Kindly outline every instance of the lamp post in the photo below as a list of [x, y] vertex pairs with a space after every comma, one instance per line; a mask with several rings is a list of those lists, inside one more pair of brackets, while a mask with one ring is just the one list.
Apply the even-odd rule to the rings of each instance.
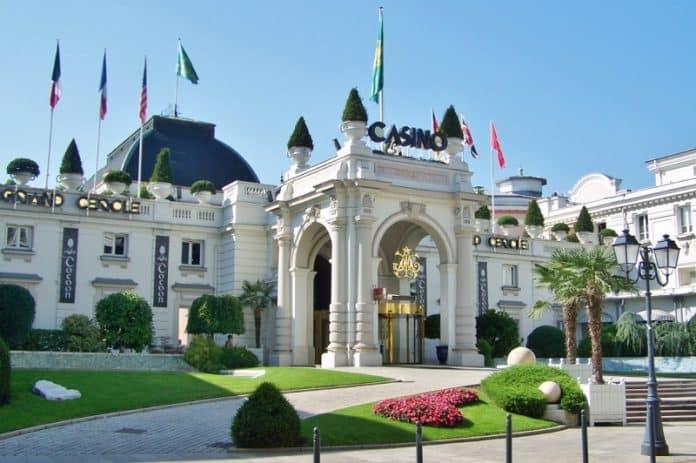
[[[655, 280], [660, 286], [664, 286], [668, 283], [669, 277], [676, 268], [680, 249], [673, 240], [666, 235], [652, 247], [640, 245], [634, 236], [630, 235], [628, 230], [623, 230], [623, 234], [614, 242], [613, 247], [620, 268], [626, 275], [626, 279], [636, 284], [640, 280], [645, 280], [645, 293], [647, 320], [648, 354], [648, 390], [646, 402], [647, 411], [645, 431], [640, 453], [651, 456], [651, 463], [655, 463], [655, 455], [669, 455], [669, 449], [664, 437], [660, 411], [660, 401], [658, 395], [654, 361], [654, 333], [652, 323], [652, 315], [650, 281]], [[635, 278], [630, 278], [630, 271], [637, 269]]]

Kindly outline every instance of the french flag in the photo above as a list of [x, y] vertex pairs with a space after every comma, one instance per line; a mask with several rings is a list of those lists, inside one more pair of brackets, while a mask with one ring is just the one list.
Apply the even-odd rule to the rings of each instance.
[[54, 109], [58, 102], [61, 96], [61, 85], [60, 80], [61, 72], [60, 63], [59, 44], [57, 43], [55, 56], [52, 74], [51, 83], [51, 87], [49, 100], [49, 104], [52, 110]]
[[101, 97], [100, 98], [100, 106], [99, 115], [101, 120], [104, 119], [107, 112], [107, 82], [106, 59], [106, 51], [104, 51], [100, 83], [99, 89]]

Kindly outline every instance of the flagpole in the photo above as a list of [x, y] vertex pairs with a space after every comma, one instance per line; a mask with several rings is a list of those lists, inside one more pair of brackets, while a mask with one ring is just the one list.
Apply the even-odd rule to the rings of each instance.
[[181, 41], [179, 37], [178, 41], [177, 56], [177, 63], [176, 84], [175, 95], [174, 116], [175, 118], [178, 117], [178, 100], [179, 78], [179, 74], [178, 70], [179, 56], [181, 45]]
[[490, 171], [491, 193], [491, 227], [492, 233], [495, 234], [496, 232], [495, 207], [495, 193], [494, 176], [493, 149], [491, 146], [490, 151]]
[[49, 134], [48, 145], [48, 151], [46, 172], [45, 189], [48, 190], [48, 184], [50, 173], [50, 169], [51, 149], [52, 141], [53, 121], [54, 109], [52, 106], [50, 114]]
[[138, 167], [138, 171], [137, 194], [138, 200], [141, 196], [141, 189], [142, 167], [143, 141], [143, 128], [144, 124], [141, 122], [139, 137], [139, 144]]
[[95, 171], [93, 182], [93, 187], [92, 189], [96, 194], [97, 175], [99, 163], [100, 143], [101, 126], [102, 120], [99, 116], [98, 126], [98, 130], [96, 148]]

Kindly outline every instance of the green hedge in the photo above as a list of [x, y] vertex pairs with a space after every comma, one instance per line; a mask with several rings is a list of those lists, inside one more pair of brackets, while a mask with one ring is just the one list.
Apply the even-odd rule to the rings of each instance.
[[99, 329], [95, 322], [84, 315], [78, 314], [74, 314], [63, 319], [61, 326], [64, 332], [66, 347], [68, 351], [79, 352], [97, 352], [104, 351], [105, 347], [102, 342], [100, 336]]
[[196, 335], [187, 348], [184, 354], [184, 360], [192, 366], [202, 372], [211, 373], [216, 373], [223, 368], [222, 359], [223, 349], [214, 342], [211, 338], [204, 335]]
[[0, 284], [0, 337], [4, 339], [11, 349], [18, 349], [23, 345], [28, 335], [33, 323], [35, 315], [35, 303], [34, 299], [28, 290], [21, 286], [13, 284]]
[[537, 358], [561, 358], [565, 357], [565, 335], [561, 330], [553, 326], [548, 325], [544, 325], [536, 328], [527, 336], [527, 347], [533, 351]]
[[10, 386], [11, 368], [10, 353], [8, 345], [0, 337], [0, 406], [1, 406], [10, 402]]
[[101, 334], [107, 345], [113, 348], [127, 348], [134, 349], [139, 352], [145, 347], [151, 344], [153, 332], [153, 316], [151, 307], [143, 297], [131, 292], [123, 292], [109, 295], [101, 299], [97, 304], [95, 310], [95, 317], [99, 325]]
[[235, 346], [231, 348], [223, 348], [220, 358], [221, 363], [228, 369], [251, 368], [259, 365], [259, 359], [251, 352], [243, 347]]
[[546, 400], [544, 394], [537, 389], [544, 381], [553, 381], [560, 385], [561, 391], [560, 408], [573, 413], [579, 413], [586, 405], [586, 400], [576, 380], [560, 369], [543, 365], [519, 365], [507, 368], [488, 377], [481, 382], [481, 388], [495, 404], [509, 412], [534, 417], [542, 417], [546, 407]]
[[56, 352], [67, 351], [65, 334], [62, 330], [44, 329], [31, 329], [22, 347], [22, 350], [33, 351], [58, 351]]

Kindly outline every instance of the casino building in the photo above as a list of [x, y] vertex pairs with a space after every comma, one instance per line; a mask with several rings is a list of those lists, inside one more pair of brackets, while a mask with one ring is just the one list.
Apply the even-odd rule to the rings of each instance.
[[[107, 170], [124, 170], [136, 178], [139, 139], [136, 132], [128, 137], [107, 156], [106, 165], [97, 174], [97, 193], [58, 190], [55, 193], [27, 185], [5, 186], [0, 197], [0, 233], [2, 233], [0, 282], [25, 285], [37, 301], [36, 328], [57, 328], [66, 316], [77, 313], [92, 316], [95, 303], [107, 294], [130, 289], [146, 298], [154, 309], [155, 344], [187, 343], [185, 328], [191, 301], [202, 294], [240, 294], [243, 281], [273, 280], [277, 289], [277, 305], [266, 312], [262, 321], [264, 362], [274, 365], [320, 365], [323, 367], [432, 362], [435, 355], [423, 346], [423, 318], [433, 312], [441, 315], [441, 344], [449, 346], [447, 362], [454, 365], [483, 365], [483, 358], [475, 350], [475, 317], [486, 308], [505, 310], [518, 322], [523, 338], [538, 325], [561, 323], [560, 306], [539, 320], [530, 320], [526, 311], [538, 300], [551, 297], [533, 284], [533, 264], [546, 262], [556, 248], [578, 245], [544, 238], [528, 238], [521, 228], [507, 237], [476, 228], [473, 213], [488, 197], [471, 187], [471, 171], [461, 158], [461, 144], [451, 139], [442, 160], [379, 151], [365, 141], [366, 127], [346, 131], [346, 138], [332, 157], [312, 166], [310, 152], [290, 152], [291, 160], [279, 186], [263, 184], [240, 154], [215, 138], [215, 125], [186, 119], [155, 116], [147, 122], [143, 139], [143, 179], [149, 178], [159, 149], [170, 147], [175, 201], [138, 199], [134, 184], [126, 196], [108, 194], [100, 179]], [[521, 174], [502, 182], [496, 202], [511, 209], [524, 210], [525, 198], [540, 197], [545, 180]], [[550, 197], [546, 206], [547, 225], [577, 217], [573, 196], [563, 203]], [[211, 179], [220, 188], [208, 204], [200, 204], [188, 192], [194, 179]], [[691, 286], [681, 285], [696, 269], [680, 268], [680, 286], [674, 290], [684, 292], [685, 315], [696, 304]], [[246, 334], [235, 337], [235, 344], [252, 346], [253, 317], [250, 310], [245, 314]], [[687, 193], [675, 196], [674, 207], [681, 207], [696, 193], [696, 187], [691, 179]], [[670, 166], [669, 157], [656, 160], [655, 166]], [[606, 210], [616, 215], [620, 200]], [[604, 209], [591, 209], [595, 217], [603, 217]]]

